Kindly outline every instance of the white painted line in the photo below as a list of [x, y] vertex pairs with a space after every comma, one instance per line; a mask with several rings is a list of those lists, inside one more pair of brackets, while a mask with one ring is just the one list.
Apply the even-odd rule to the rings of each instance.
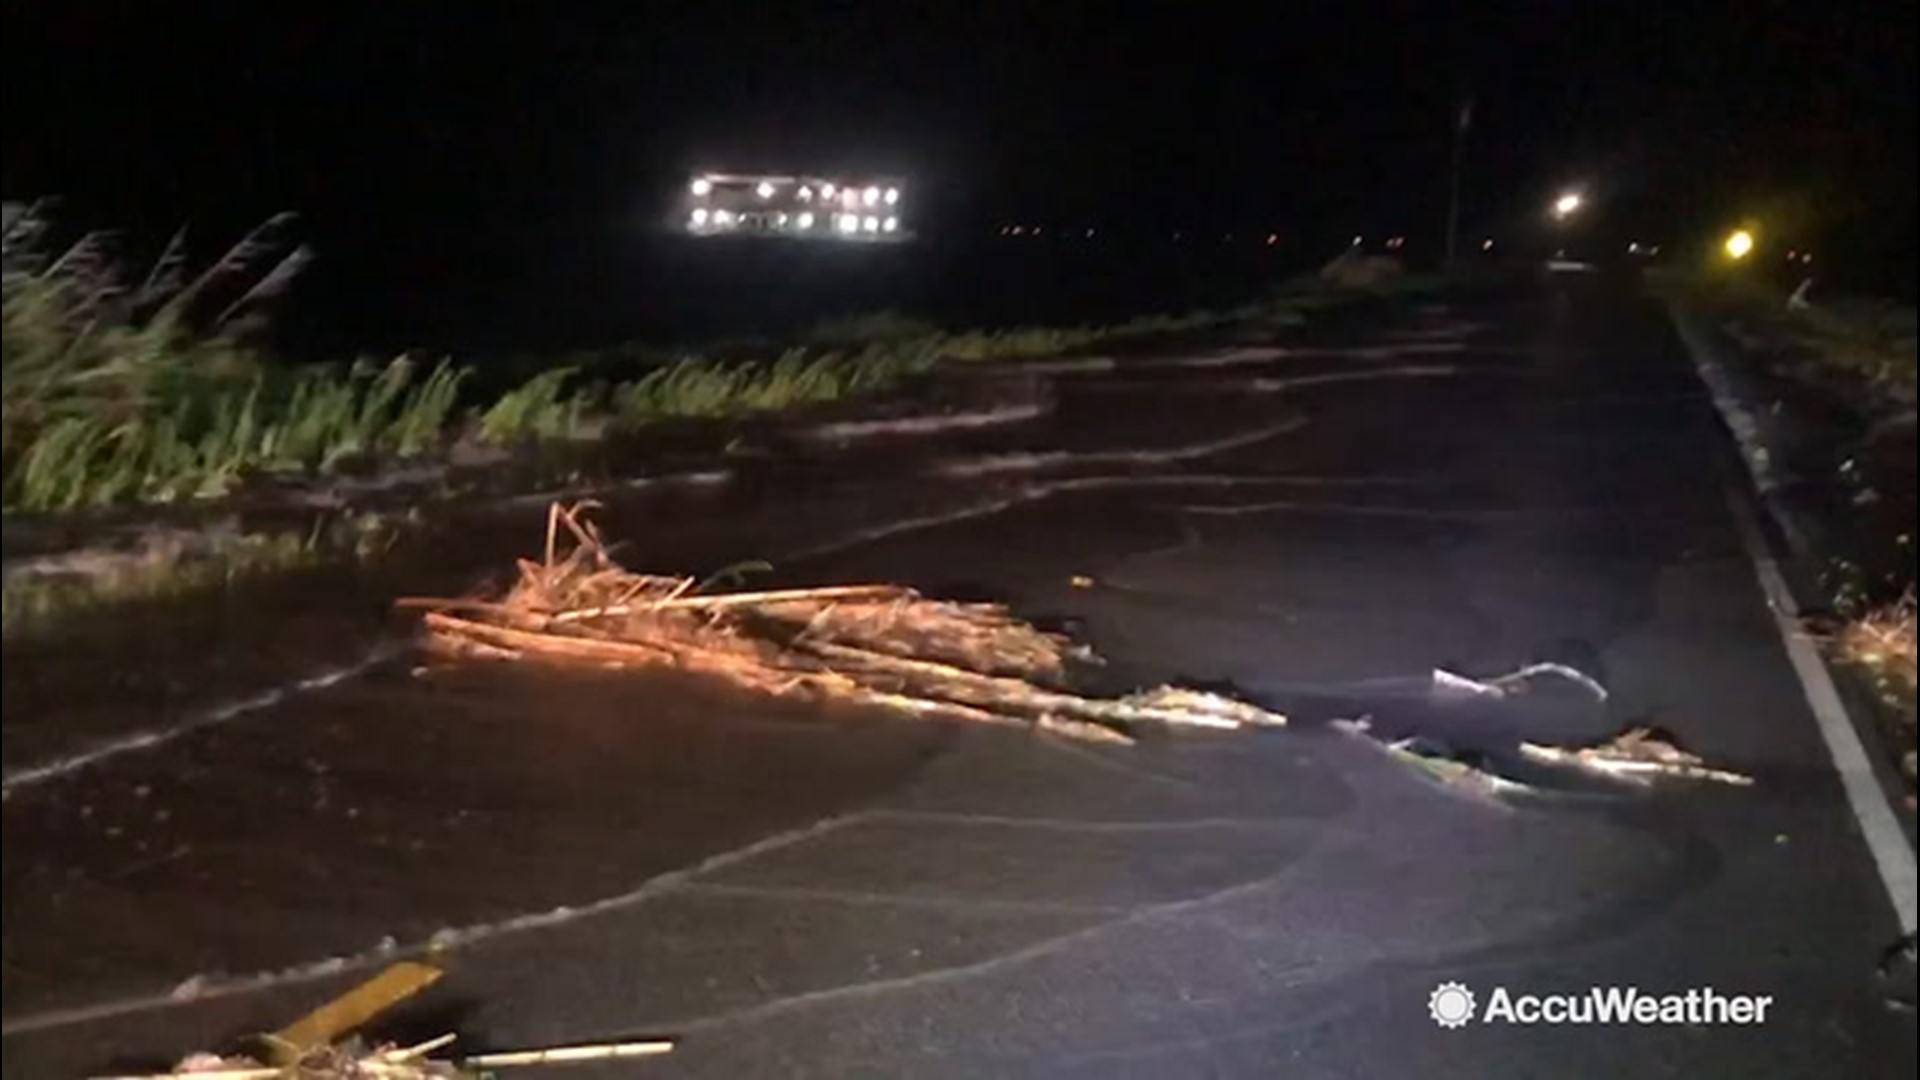
[[1843, 785], [1850, 804], [1905, 934], [1916, 931], [1916, 861], [1914, 852], [1876, 776], [1866, 750], [1840, 698], [1827, 667], [1802, 627], [1799, 611], [1781, 569], [1769, 549], [1747, 500], [1737, 491], [1729, 491], [1729, 505], [1790, 660]]
[[[1872, 767], [1872, 763], [1823, 660], [1803, 629], [1800, 609], [1744, 493], [1729, 487], [1727, 497], [1732, 516], [1794, 669], [1905, 935], [1916, 932], [1916, 856]], [[1668, 314], [1721, 418], [1733, 436], [1744, 468], [1760, 498], [1765, 500], [1778, 485], [1755, 419], [1742, 408], [1703, 328], [1670, 305]], [[1778, 522], [1791, 544], [1804, 551], [1804, 539], [1789, 518]]]

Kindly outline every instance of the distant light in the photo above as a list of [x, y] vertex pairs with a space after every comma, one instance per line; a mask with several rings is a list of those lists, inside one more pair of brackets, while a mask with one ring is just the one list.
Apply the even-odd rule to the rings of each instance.
[[890, 206], [895, 205], [899, 201], [900, 193], [898, 189], [894, 187], [890, 187], [885, 190], [884, 199], [885, 203]]
[[709, 216], [709, 211], [705, 208], [695, 208], [691, 213], [690, 219], [693, 226], [698, 227], [703, 226], [707, 223]]
[[1627, 250], [1629, 254], [1639, 254], [1641, 250], [1641, 245], [1636, 241], [1628, 243]]
[[870, 207], [876, 205], [879, 201], [881, 197], [881, 192], [879, 188], [870, 186], [863, 191], [862, 195], [862, 199], [865, 205]]
[[1277, 245], [1278, 239], [1277, 234], [1267, 234], [1265, 243], [1269, 246]]
[[1085, 238], [1092, 239], [1096, 234], [1096, 230], [1092, 228], [1085, 229]]
[[762, 199], [770, 199], [775, 192], [774, 186], [771, 182], [762, 180], [757, 186], [755, 190], [758, 197]]
[[1363, 245], [1364, 241], [1363, 236], [1355, 235], [1352, 239], [1351, 246], [1357, 247]]
[[834, 197], [836, 190], [834, 183], [829, 182], [822, 185], [820, 189], [820, 193], [823, 198], [830, 199]]
[[782, 211], [777, 214], [777, 225], [784, 228], [789, 222], [789, 216], [787, 212]]
[[1804, 253], [1801, 257], [1801, 263], [1810, 265], [1813, 261], [1813, 255], [1810, 253]]
[[690, 186], [691, 193], [696, 196], [706, 196], [712, 191], [712, 185], [711, 181], [703, 177], [694, 179]]
[[1748, 230], [1739, 229], [1728, 235], [1723, 245], [1724, 252], [1731, 258], [1736, 260], [1743, 259], [1751, 253], [1755, 246], [1754, 236]]
[[1020, 225], [1013, 225], [1008, 228], [1009, 235], [1016, 236], [1021, 236], [1024, 232], [1024, 227]]
[[803, 185], [797, 191], [797, 198], [801, 201], [811, 201], [813, 196], [813, 192], [811, 188]]
[[841, 190], [841, 202], [843, 207], [847, 209], [857, 209], [859, 204], [859, 193], [853, 189], [850, 188]]
[[1487, 238], [1482, 241], [1481, 248], [1482, 251], [1491, 251], [1494, 246], [1494, 242], [1492, 238]]
[[888, 216], [883, 221], [881, 227], [883, 232], [890, 233], [897, 231], [898, 227], [898, 218], [894, 216]]
[[857, 232], [860, 224], [857, 215], [844, 213], [837, 216], [835, 220], [836, 227], [840, 232], [849, 234]]
[[714, 225], [721, 227], [728, 227], [733, 223], [734, 215], [730, 212], [723, 209], [713, 211], [712, 216], [712, 221]]
[[812, 228], [815, 222], [815, 218], [813, 213], [809, 211], [803, 211], [797, 215], [795, 222], [798, 228], [802, 230], [807, 230]]
[[1584, 203], [1583, 196], [1576, 192], [1568, 192], [1559, 196], [1553, 204], [1553, 211], [1556, 217], [1564, 219], [1572, 215], [1581, 209]]
[[861, 222], [862, 229], [867, 232], [874, 232], [878, 231], [880, 222], [876, 216], [869, 215], [863, 218]]

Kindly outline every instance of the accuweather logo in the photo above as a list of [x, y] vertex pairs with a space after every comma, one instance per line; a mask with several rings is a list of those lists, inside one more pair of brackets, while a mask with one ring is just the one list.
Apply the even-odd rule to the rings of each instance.
[[1593, 987], [1580, 994], [1516, 994], [1503, 986], [1492, 989], [1483, 1006], [1474, 991], [1458, 981], [1443, 981], [1428, 994], [1428, 1011], [1435, 1024], [1444, 1029], [1458, 1029], [1473, 1024], [1546, 1025], [1765, 1025], [1774, 1000], [1770, 995], [1723, 994], [1711, 987], [1694, 988], [1681, 993], [1657, 995], [1643, 993], [1636, 987]]

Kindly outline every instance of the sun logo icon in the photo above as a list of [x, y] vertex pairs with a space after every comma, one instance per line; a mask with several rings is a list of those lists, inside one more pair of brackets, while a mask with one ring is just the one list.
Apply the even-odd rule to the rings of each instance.
[[1430, 993], [1428, 1004], [1429, 1012], [1436, 1025], [1446, 1029], [1457, 1029], [1466, 1026], [1475, 1015], [1476, 999], [1472, 991], [1466, 986], [1458, 982], [1449, 981], [1440, 984]]

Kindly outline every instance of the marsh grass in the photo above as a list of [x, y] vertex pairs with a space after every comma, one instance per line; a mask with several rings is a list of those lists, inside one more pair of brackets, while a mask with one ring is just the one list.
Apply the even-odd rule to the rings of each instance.
[[8, 511], [65, 512], [117, 505], [219, 499], [260, 478], [321, 478], [440, 455], [464, 438], [500, 447], [578, 440], [676, 419], [734, 419], [893, 390], [943, 363], [1046, 358], [1129, 339], [1203, 330], [1232, 323], [1278, 325], [1300, 318], [1284, 297], [1233, 310], [1150, 315], [1112, 324], [948, 332], [894, 311], [855, 314], [819, 323], [801, 335], [804, 344], [769, 357], [716, 347], [691, 356], [633, 345], [575, 355], [493, 398], [471, 401], [471, 370], [443, 359], [428, 366], [405, 354], [388, 362], [293, 369], [274, 363], [258, 343], [268, 313], [310, 258], [290, 240], [291, 214], [272, 217], [192, 274], [184, 234], [176, 235], [143, 273], [130, 273], [110, 234], [92, 232], [60, 248], [42, 207], [6, 206], [4, 317], [4, 446], [0, 446], [0, 501]]

